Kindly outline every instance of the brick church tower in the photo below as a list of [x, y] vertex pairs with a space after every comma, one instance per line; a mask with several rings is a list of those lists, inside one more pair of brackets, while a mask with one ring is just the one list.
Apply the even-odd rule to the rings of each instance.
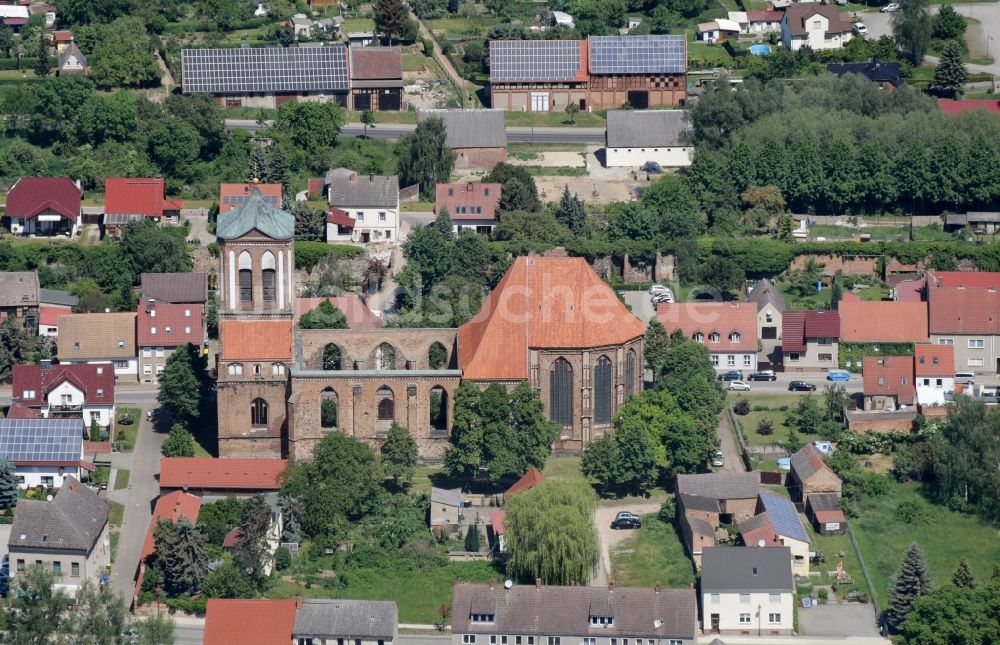
[[254, 186], [242, 206], [219, 217], [216, 234], [219, 242], [219, 317], [220, 349], [217, 359], [217, 402], [219, 457], [281, 458], [287, 427], [287, 401], [289, 393], [289, 371], [292, 359], [292, 329], [296, 293], [293, 250], [294, 216], [273, 205]]

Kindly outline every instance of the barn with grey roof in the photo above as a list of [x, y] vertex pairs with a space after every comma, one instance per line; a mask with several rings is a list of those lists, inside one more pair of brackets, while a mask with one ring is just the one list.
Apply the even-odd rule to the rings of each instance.
[[355, 643], [389, 645], [397, 639], [397, 607], [395, 602], [363, 600], [325, 599], [306, 599], [302, 603], [297, 610], [291, 638], [296, 642], [314, 642], [337, 643]]
[[608, 110], [607, 115], [606, 146], [606, 166], [611, 167], [641, 166], [651, 161], [662, 167], [688, 167], [693, 159], [693, 146], [688, 138], [691, 128], [685, 110]]
[[482, 168], [487, 169], [507, 159], [507, 140], [503, 110], [489, 109], [461, 110], [455, 109], [431, 109], [418, 112], [418, 120], [423, 121], [430, 118], [439, 118], [443, 121], [446, 131], [446, 145], [456, 153], [455, 167], [463, 169], [474, 168]]

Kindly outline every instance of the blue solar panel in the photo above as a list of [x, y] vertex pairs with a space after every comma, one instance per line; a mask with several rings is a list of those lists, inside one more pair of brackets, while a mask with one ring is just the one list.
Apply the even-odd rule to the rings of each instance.
[[559, 41], [547, 40], [513, 41], [490, 41], [490, 59], [491, 81], [496, 82], [567, 81], [575, 79], [580, 67], [580, 41], [575, 40]]
[[1, 419], [0, 424], [0, 456], [14, 462], [74, 462], [81, 460], [83, 430], [84, 426], [82, 419]]
[[769, 516], [772, 524], [778, 534], [806, 542], [810, 541], [793, 503], [785, 498], [766, 493], [760, 493], [760, 500]]
[[186, 93], [241, 94], [287, 92], [307, 92], [344, 91], [348, 90], [347, 51], [345, 45], [331, 45], [314, 48], [285, 48], [281, 47], [197, 49], [182, 49], [182, 68], [183, 88]]
[[685, 73], [687, 66], [685, 37], [678, 35], [649, 35], [647, 36], [593, 36], [589, 39], [590, 59], [590, 72], [596, 74], [676, 74]]

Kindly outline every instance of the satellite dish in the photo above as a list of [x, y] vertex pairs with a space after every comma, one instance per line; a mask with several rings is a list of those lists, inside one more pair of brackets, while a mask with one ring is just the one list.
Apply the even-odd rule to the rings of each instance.
[[513, 584], [512, 580], [508, 579], [504, 581], [504, 585], [505, 589], [511, 589]]
[[759, 539], [758, 542], [758, 547], [760, 548], [764, 548], [766, 543], [767, 542], [763, 539]]
[[50, 494], [48, 494], [46, 498], [48, 502], [54, 501], [53, 500], [53, 496]]
[[663, 624], [663, 621], [660, 619], [655, 619], [653, 624], [655, 629], [659, 629]]

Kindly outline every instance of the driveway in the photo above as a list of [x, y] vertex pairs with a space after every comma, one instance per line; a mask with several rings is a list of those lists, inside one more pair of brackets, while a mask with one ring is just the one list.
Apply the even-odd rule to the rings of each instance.
[[728, 409], [724, 409], [720, 416], [716, 432], [720, 442], [720, 448], [724, 457], [724, 466], [713, 468], [713, 472], [738, 473], [745, 472], [744, 464], [742, 460], [734, 432], [731, 425]]
[[181, 212], [182, 219], [187, 219], [190, 223], [190, 227], [189, 237], [198, 240], [199, 245], [206, 246], [216, 241], [216, 236], [207, 231], [208, 218], [206, 209], [183, 209]]
[[649, 321], [654, 317], [656, 312], [650, 300], [650, 296], [648, 292], [644, 290], [642, 291], [625, 291], [623, 298], [626, 305], [631, 309], [632, 313], [642, 321], [644, 325], [648, 325]]
[[873, 605], [867, 604], [829, 604], [807, 609], [800, 608], [798, 612], [799, 618], [799, 632], [802, 637], [819, 636], [844, 638], [851, 637], [879, 637]]
[[618, 512], [627, 511], [640, 515], [658, 512], [660, 503], [648, 502], [639, 502], [637, 503], [624, 503], [611, 506], [599, 506], [595, 514], [595, 518], [601, 549], [601, 555], [596, 574], [591, 581], [591, 586], [600, 587], [607, 587], [611, 565], [611, 551], [614, 546], [635, 534], [630, 530], [614, 530], [609, 527]]

